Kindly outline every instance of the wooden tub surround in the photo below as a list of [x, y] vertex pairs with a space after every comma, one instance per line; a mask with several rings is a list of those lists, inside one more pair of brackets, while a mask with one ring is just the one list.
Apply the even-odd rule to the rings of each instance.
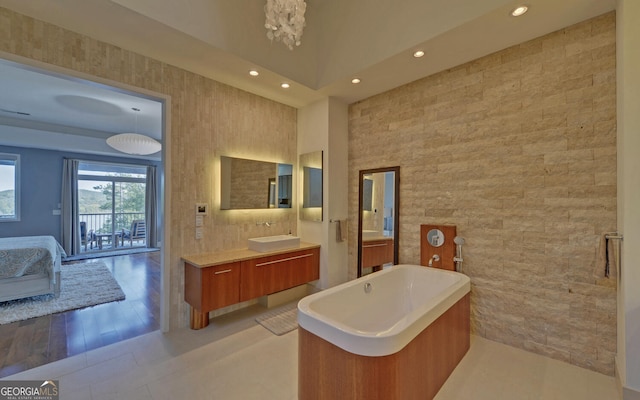
[[420, 400], [433, 399], [470, 347], [470, 296], [468, 293], [433, 322], [399, 352], [385, 356], [373, 357], [357, 355], [344, 350], [304, 329], [299, 326], [299, 356], [298, 395], [300, 400], [332, 400], [339, 399], [362, 400]]
[[277, 292], [297, 286], [319, 279], [319, 244], [301, 243], [298, 247], [270, 252], [258, 252], [247, 249], [243, 249], [183, 257], [185, 265], [185, 301], [191, 306], [190, 317], [190, 329], [201, 329], [208, 326], [210, 311]]
[[452, 271], [415, 265], [399, 264], [305, 297], [298, 304], [298, 321], [299, 325], [298, 396], [299, 400], [330, 400], [339, 399], [362, 400], [424, 400], [433, 398], [470, 347], [470, 279], [465, 275]]

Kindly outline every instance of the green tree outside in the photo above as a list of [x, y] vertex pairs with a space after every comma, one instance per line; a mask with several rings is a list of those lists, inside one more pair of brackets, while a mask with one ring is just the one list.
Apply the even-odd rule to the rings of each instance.
[[[131, 215], [131, 213], [145, 213], [145, 184], [132, 182], [115, 182], [115, 186], [112, 182], [94, 186], [94, 189], [102, 192], [104, 196], [104, 203], [100, 204], [100, 209], [109, 212], [112, 210], [112, 199], [115, 205], [115, 231], [129, 228], [133, 220], [139, 218], [139, 216]], [[108, 217], [103, 225], [99, 230], [105, 232], [112, 232], [112, 227], [114, 227], [114, 222], [111, 217]]]

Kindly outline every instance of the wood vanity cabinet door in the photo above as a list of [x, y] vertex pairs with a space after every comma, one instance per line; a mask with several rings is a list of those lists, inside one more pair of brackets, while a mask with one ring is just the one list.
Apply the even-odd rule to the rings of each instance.
[[242, 277], [240, 301], [248, 300], [287, 289], [315, 280], [319, 279], [319, 249], [315, 248], [253, 259], [242, 262]]
[[203, 285], [203, 288], [208, 288], [208, 295], [202, 296], [211, 306], [210, 310], [216, 309], [228, 306], [239, 302], [239, 293], [241, 266], [241, 262], [236, 262], [207, 268], [208, 280], [208, 284]]
[[380, 240], [368, 240], [363, 242], [362, 247], [362, 268], [380, 266], [386, 263], [394, 263], [393, 244], [393, 240], [387, 239], [382, 239]]
[[189, 264], [185, 264], [185, 300], [193, 307], [202, 312], [206, 312], [234, 304], [239, 302], [239, 290], [241, 266], [240, 262], [239, 262], [203, 268], [198, 268]]

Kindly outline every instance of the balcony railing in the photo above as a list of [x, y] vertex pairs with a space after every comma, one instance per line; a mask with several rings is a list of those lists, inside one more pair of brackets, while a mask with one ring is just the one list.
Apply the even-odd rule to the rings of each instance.
[[[93, 251], [111, 249], [114, 242], [113, 234], [115, 233], [121, 242], [114, 247], [123, 243], [121, 235], [123, 230], [129, 230], [133, 221], [139, 219], [145, 219], [145, 212], [127, 212], [123, 213], [89, 213], [79, 214], [79, 221], [86, 223], [87, 233], [93, 234], [92, 239], [96, 239], [95, 246], [93, 243], [85, 250], [85, 246], [81, 246], [81, 251]], [[144, 241], [142, 241], [139, 245], [144, 245]], [[115, 216], [115, 225], [113, 220]], [[99, 236], [96, 240], [97, 235]]]

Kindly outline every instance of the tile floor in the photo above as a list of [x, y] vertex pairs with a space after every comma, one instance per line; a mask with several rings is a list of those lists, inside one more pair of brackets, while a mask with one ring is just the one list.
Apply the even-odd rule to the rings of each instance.
[[[255, 316], [267, 310], [257, 305], [217, 318], [206, 329], [195, 331], [186, 329], [166, 334], [155, 332], [49, 364], [8, 377], [4, 379], [38, 380], [59, 379], [60, 398], [65, 400], [140, 399], [229, 399], [292, 400], [297, 398], [297, 331], [277, 337], [254, 322]], [[436, 400], [530, 399], [585, 400], [620, 400], [614, 378], [473, 336], [470, 350], [438, 394]]]

